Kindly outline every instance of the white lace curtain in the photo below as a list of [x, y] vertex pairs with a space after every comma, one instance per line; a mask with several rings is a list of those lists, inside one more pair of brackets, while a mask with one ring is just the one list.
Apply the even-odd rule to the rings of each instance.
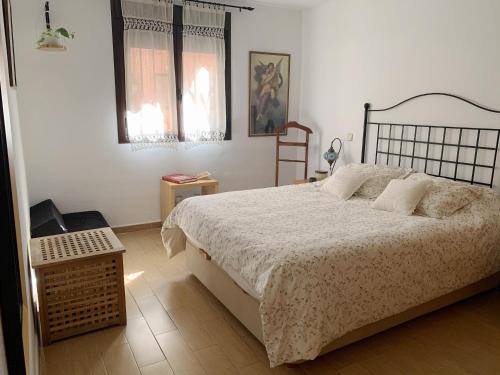
[[143, 0], [122, 0], [122, 11], [124, 22], [124, 42], [125, 80], [127, 111], [126, 115], [128, 136], [132, 145], [136, 147], [145, 147], [178, 142], [178, 128], [177, 121], [175, 75], [173, 48], [173, 1]]
[[183, 8], [183, 75], [182, 79], [183, 83], [182, 112], [184, 139], [189, 142], [218, 142], [224, 139], [226, 128], [225, 64], [225, 51], [224, 36], [225, 12], [223, 8], [216, 6], [206, 6], [199, 4], [186, 2]]

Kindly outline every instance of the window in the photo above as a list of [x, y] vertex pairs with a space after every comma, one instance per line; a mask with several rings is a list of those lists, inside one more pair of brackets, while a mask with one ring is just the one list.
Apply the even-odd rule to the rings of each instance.
[[[173, 5], [173, 44], [171, 49], [161, 47], [154, 40], [151, 47], [142, 40], [136, 49], [132, 41], [124, 42], [124, 21], [121, 0], [111, 0], [111, 6], [114, 64], [115, 70], [115, 86], [119, 143], [128, 143], [138, 130], [152, 132], [162, 131], [175, 133], [180, 142], [192, 138], [194, 134], [205, 134], [210, 130], [208, 125], [219, 112], [225, 110], [225, 129], [224, 140], [231, 140], [231, 14], [226, 11], [224, 22], [224, 70], [217, 63], [217, 55], [199, 48], [192, 49], [189, 42], [184, 43], [183, 6]], [[217, 103], [212, 94], [212, 90], [223, 90], [225, 101]], [[169, 98], [169, 90], [163, 89], [172, 84], [172, 93], [176, 98], [175, 108], [171, 108], [170, 104], [175, 102]], [[175, 82], [171, 82], [173, 77], [172, 68], [175, 73]], [[225, 79], [217, 80], [221, 74]], [[129, 47], [125, 53], [125, 43]], [[223, 81], [225, 87], [219, 87]]]

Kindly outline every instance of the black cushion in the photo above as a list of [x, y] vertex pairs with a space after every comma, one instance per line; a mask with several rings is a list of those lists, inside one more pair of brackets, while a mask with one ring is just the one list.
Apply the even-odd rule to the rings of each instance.
[[66, 214], [62, 215], [54, 204], [52, 200], [48, 199], [30, 208], [31, 224], [31, 234], [32, 238], [61, 234], [68, 232], [72, 232], [108, 227], [109, 225], [103, 216], [99, 211], [89, 211]]
[[109, 225], [103, 216], [99, 211], [86, 211], [84, 212], [70, 213], [62, 215], [65, 223], [69, 232], [88, 230], [97, 228], [108, 227]]
[[67, 230], [63, 217], [50, 198], [35, 205], [30, 208], [30, 215], [32, 238], [37, 237], [60, 234], [65, 233]]

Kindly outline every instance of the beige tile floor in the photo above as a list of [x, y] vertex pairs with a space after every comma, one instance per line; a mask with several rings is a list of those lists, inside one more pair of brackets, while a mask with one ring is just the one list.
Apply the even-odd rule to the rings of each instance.
[[500, 374], [500, 291], [495, 290], [454, 305], [329, 354], [294, 368], [281, 367], [270, 370], [264, 348], [186, 269], [182, 254], [170, 260], [166, 257], [157, 228], [118, 235], [128, 250], [124, 258], [128, 323], [126, 327], [114, 327], [59, 342], [44, 348], [42, 355], [43, 374], [58, 375], [98, 375], [262, 375], [277, 374], [328, 375], [429, 374], [477, 375]]

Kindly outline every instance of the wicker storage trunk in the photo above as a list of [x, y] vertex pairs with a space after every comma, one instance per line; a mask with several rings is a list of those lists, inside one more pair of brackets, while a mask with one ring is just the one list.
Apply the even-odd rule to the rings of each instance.
[[126, 324], [126, 318], [122, 253], [126, 250], [111, 229], [103, 228], [32, 239], [30, 249], [32, 266], [35, 270], [39, 305], [39, 314], [43, 343], [47, 345], [58, 340], [86, 332], [109, 326]]

